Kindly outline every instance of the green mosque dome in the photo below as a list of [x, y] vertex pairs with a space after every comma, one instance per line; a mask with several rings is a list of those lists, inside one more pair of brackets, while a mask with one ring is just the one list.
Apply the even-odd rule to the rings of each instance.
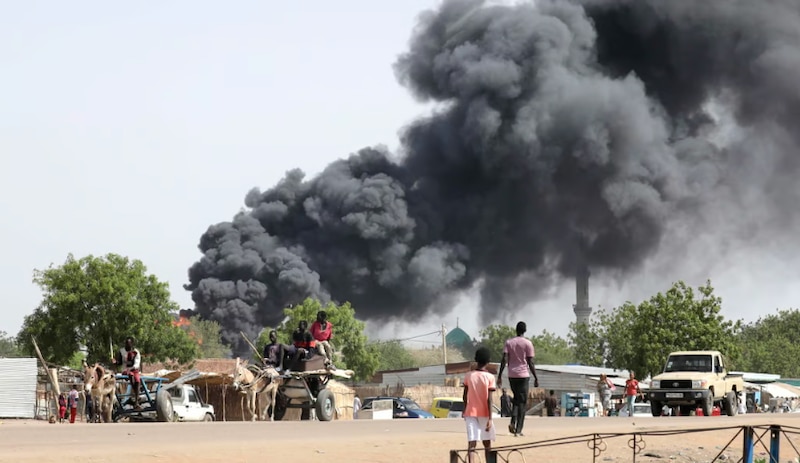
[[472, 338], [463, 330], [457, 327], [447, 333], [445, 338], [448, 345], [457, 346], [463, 346], [472, 344]]

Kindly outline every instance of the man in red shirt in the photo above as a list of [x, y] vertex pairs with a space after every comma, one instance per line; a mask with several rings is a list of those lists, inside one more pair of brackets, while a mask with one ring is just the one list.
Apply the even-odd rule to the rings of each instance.
[[332, 338], [332, 324], [327, 319], [327, 312], [319, 310], [316, 321], [311, 324], [310, 331], [316, 343], [318, 351], [326, 357], [326, 362], [328, 365], [332, 365], [333, 348], [330, 342]]
[[525, 322], [519, 321], [516, 326], [516, 337], [509, 339], [505, 342], [503, 353], [499, 370], [497, 384], [502, 388], [502, 375], [507, 362], [509, 367], [508, 376], [513, 395], [513, 407], [509, 432], [516, 436], [523, 436], [522, 432], [526, 410], [530, 375], [534, 377], [534, 388], [539, 386], [533, 359], [535, 354], [533, 345], [530, 340], [524, 337], [527, 328]]
[[465, 375], [463, 396], [464, 408], [462, 415], [466, 422], [468, 441], [468, 462], [473, 463], [478, 440], [482, 441], [485, 451], [485, 461], [489, 461], [489, 454], [491, 450], [491, 442], [495, 440], [495, 431], [492, 420], [492, 393], [496, 390], [495, 377], [485, 369], [490, 360], [490, 353], [487, 348], [481, 347], [476, 351], [475, 358], [477, 369], [470, 371]]

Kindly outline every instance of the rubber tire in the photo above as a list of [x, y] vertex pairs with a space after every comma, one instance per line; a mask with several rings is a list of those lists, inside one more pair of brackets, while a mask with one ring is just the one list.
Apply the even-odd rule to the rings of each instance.
[[317, 418], [320, 421], [330, 421], [333, 419], [335, 411], [335, 399], [333, 393], [327, 389], [321, 389], [318, 394], [315, 405]]
[[203, 421], [206, 422], [213, 422], [214, 420], [213, 416], [209, 413], [208, 413], [204, 416]]
[[709, 390], [709, 395], [707, 399], [700, 402], [700, 406], [702, 409], [704, 416], [708, 417], [712, 416], [714, 403], [713, 396], [713, 392]]
[[157, 421], [162, 422], [173, 422], [174, 410], [170, 394], [166, 389], [160, 388], [156, 394], [156, 411]]
[[651, 401], [651, 413], [653, 417], [657, 417], [661, 416], [662, 410], [662, 404], [656, 401]]
[[738, 402], [737, 397], [735, 392], [731, 391], [726, 394], [725, 400], [723, 402], [724, 411], [727, 416], [736, 416], [738, 411]]

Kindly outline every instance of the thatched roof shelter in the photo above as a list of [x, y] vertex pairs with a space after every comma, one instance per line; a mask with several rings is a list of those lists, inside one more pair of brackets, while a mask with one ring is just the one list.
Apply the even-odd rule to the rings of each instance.
[[187, 384], [200, 385], [216, 385], [231, 384], [233, 380], [233, 376], [236, 364], [236, 359], [197, 359], [193, 363], [175, 367], [174, 365], [167, 365], [163, 363], [154, 363], [148, 364], [143, 367], [143, 373], [149, 375], [168, 378], [171, 382], [191, 370], [196, 370], [200, 372], [200, 376], [192, 381], [188, 381]]

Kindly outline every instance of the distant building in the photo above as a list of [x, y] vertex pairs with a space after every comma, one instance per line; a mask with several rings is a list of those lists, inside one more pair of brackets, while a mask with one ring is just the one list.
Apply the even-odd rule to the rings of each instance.
[[445, 340], [448, 350], [458, 350], [466, 359], [470, 359], [474, 356], [474, 351], [477, 341], [472, 338], [463, 330], [457, 326], [445, 335]]

